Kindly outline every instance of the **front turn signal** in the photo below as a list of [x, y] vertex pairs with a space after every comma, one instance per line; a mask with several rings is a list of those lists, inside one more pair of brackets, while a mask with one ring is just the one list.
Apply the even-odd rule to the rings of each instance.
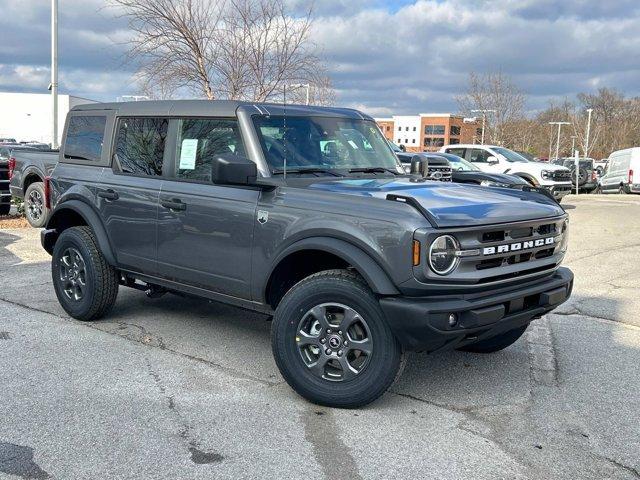
[[413, 250], [412, 254], [413, 258], [413, 266], [416, 266], [420, 264], [420, 255], [421, 245], [419, 241], [417, 240], [413, 240]]

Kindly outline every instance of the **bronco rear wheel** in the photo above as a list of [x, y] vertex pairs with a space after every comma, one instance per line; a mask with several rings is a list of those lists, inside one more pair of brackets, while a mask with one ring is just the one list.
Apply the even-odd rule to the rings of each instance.
[[513, 329], [491, 338], [459, 348], [458, 350], [476, 353], [493, 353], [504, 349], [516, 342], [524, 333], [529, 325], [527, 324], [523, 326]]
[[119, 281], [117, 271], [108, 264], [100, 251], [93, 231], [87, 225], [64, 230], [56, 241], [52, 257], [52, 277], [55, 293], [63, 309], [72, 317], [84, 321], [96, 320], [106, 314], [114, 304], [117, 296]]
[[353, 408], [368, 404], [384, 393], [394, 381], [400, 371], [402, 356], [401, 347], [386, 323], [377, 299], [359, 276], [346, 270], [331, 270], [312, 275], [294, 286], [285, 296], [276, 309], [272, 327], [272, 347], [277, 366], [288, 384], [299, 394], [313, 403], [334, 407]]

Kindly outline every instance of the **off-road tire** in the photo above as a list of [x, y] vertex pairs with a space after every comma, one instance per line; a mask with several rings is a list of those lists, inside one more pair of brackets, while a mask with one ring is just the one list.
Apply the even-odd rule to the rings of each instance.
[[[403, 362], [402, 348], [387, 324], [377, 298], [360, 276], [347, 270], [327, 270], [310, 276], [302, 280], [289, 290], [277, 306], [273, 320], [271, 334], [273, 355], [281, 373], [287, 382], [299, 395], [316, 404], [341, 408], [355, 408], [371, 403], [383, 394], [393, 383], [400, 373]], [[298, 328], [306, 313], [314, 307], [328, 303], [341, 304], [356, 311], [368, 326], [373, 347], [367, 365], [355, 377], [340, 381], [328, 380], [313, 373], [303, 359], [297, 343]]]
[[491, 338], [459, 348], [459, 350], [476, 353], [494, 353], [503, 350], [514, 343], [523, 335], [529, 325], [527, 324], [523, 326], [513, 329]]
[[0, 204], [0, 216], [5, 216], [9, 214], [10, 213], [11, 205], [10, 203], [2, 203], [4, 204]]
[[[97, 320], [107, 314], [114, 304], [118, 295], [119, 279], [117, 271], [109, 265], [100, 250], [95, 235], [89, 226], [80, 226], [65, 229], [56, 241], [52, 257], [52, 276], [55, 293], [62, 307], [71, 317], [83, 321]], [[75, 249], [81, 256], [84, 264], [86, 292], [79, 301], [68, 297], [64, 290], [64, 283], [61, 277], [61, 266], [62, 256], [69, 249]]]
[[[28, 222], [33, 228], [43, 228], [46, 224], [50, 215], [50, 211], [46, 206], [44, 187], [43, 182], [33, 182], [28, 187], [25, 193], [24, 202], [25, 215]], [[40, 205], [35, 205], [33, 197], [39, 198]]]

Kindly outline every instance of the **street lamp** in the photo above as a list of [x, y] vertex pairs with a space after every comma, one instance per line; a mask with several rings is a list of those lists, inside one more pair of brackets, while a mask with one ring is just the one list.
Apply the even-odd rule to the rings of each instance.
[[58, 148], [58, 0], [52, 0], [51, 33], [51, 82], [49, 88], [51, 90], [52, 98], [52, 113], [53, 117], [52, 132], [52, 140], [51, 144], [53, 149]]
[[550, 125], [558, 125], [558, 136], [556, 146], [556, 150], [555, 159], [559, 159], [559, 148], [560, 140], [561, 126], [564, 125], [569, 125], [572, 123], [568, 122], [560, 122], [556, 121], [554, 122], [549, 122]]
[[571, 155], [573, 156], [575, 151], [575, 142], [577, 137], [576, 135], [572, 135], [571, 137], [572, 141]]
[[310, 86], [312, 86], [308, 83], [304, 84], [298, 83], [299, 84], [294, 84], [288, 85], [292, 88], [306, 88], [306, 105], [309, 105], [310, 101]]
[[587, 126], [584, 155], [586, 159], [587, 158], [589, 153], [589, 141], [590, 133], [591, 117], [593, 110], [593, 108], [588, 108], [587, 111], [588, 115]]
[[485, 132], [486, 114], [489, 113], [496, 113], [496, 110], [490, 109], [474, 109], [470, 111], [473, 113], [482, 113], [482, 128], [481, 141], [481, 145], [484, 145]]

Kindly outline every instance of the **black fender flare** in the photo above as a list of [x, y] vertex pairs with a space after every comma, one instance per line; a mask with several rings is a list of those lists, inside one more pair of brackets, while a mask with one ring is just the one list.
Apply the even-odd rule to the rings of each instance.
[[[42, 235], [43, 241], [43, 247], [51, 254], [53, 250], [53, 246], [60, 232], [58, 229], [64, 225], [63, 219], [65, 211], [72, 211], [81, 216], [86, 224], [91, 227], [95, 235], [102, 254], [111, 266], [116, 266], [117, 262], [110, 241], [100, 217], [92, 207], [81, 200], [73, 199], [58, 204], [52, 213], [47, 223], [46, 228]], [[45, 243], [45, 237], [52, 234], [54, 236], [53, 241], [50, 240]]]
[[525, 180], [535, 187], [537, 187], [541, 184], [531, 175], [526, 173], [518, 172], [514, 172], [516, 173], [509, 172], [508, 174], [512, 175], [517, 176], [524, 179]]
[[40, 182], [44, 182], [45, 175], [38, 167], [34, 166], [30, 166], [22, 172], [21, 183], [20, 188], [23, 194], [26, 194], [26, 190], [25, 185], [27, 178], [33, 176], [38, 177]]
[[335, 255], [354, 267], [376, 294], [385, 295], [396, 295], [400, 293], [388, 275], [378, 263], [367, 253], [358, 247], [344, 240], [330, 237], [307, 237], [292, 244], [278, 254], [272, 264], [262, 288], [262, 297], [266, 298], [266, 291], [273, 273], [282, 260], [293, 253], [304, 250], [320, 250]]

